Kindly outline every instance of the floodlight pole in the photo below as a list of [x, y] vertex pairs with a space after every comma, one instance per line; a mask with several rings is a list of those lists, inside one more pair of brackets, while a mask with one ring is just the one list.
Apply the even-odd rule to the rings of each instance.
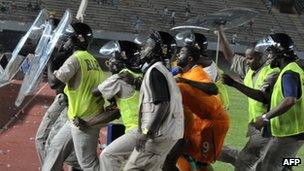
[[4, 68], [3, 70], [2, 66], [0, 66], [0, 75], [4, 72]]
[[220, 36], [221, 35], [217, 34], [217, 42], [216, 55], [216, 61], [215, 61], [218, 66], [218, 62], [219, 50], [219, 46]]
[[76, 19], [80, 21], [81, 22], [85, 21], [84, 20], [85, 12], [88, 4], [88, 0], [82, 0], [79, 7], [76, 17]]

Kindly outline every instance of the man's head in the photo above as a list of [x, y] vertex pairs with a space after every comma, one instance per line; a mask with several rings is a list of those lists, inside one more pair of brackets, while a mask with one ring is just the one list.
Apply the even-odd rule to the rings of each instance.
[[176, 35], [176, 39], [178, 40], [182, 40], [184, 45], [188, 45], [197, 47], [200, 51], [202, 56], [205, 57], [207, 57], [207, 52], [208, 42], [206, 36], [200, 33], [195, 33], [191, 31], [183, 31], [185, 32], [181, 32]]
[[[136, 64], [137, 59], [136, 54], [138, 54], [140, 49], [138, 45], [136, 43], [128, 41], [122, 41], [118, 40], [120, 41], [111, 41], [104, 45], [100, 50], [100, 54], [104, 56], [109, 56], [110, 54], [111, 58], [110, 61], [117, 63], [118, 61], [121, 63], [123, 63], [123, 65], [119, 65], [129, 69], [132, 70], [136, 70], [138, 66]], [[120, 67], [115, 67], [118, 68], [122, 68]]]
[[146, 62], [150, 63], [151, 61], [156, 60], [160, 60], [169, 59], [173, 56], [176, 51], [176, 43], [174, 37], [169, 34], [169, 33], [158, 31], [154, 31], [145, 42], [140, 53], [140, 64], [144, 64]]
[[53, 24], [54, 28], [55, 28], [59, 25], [60, 21], [60, 19], [52, 17], [50, 17], [50, 20]]
[[71, 24], [71, 27], [67, 30], [69, 30], [69, 33], [67, 33], [68, 38], [63, 47], [66, 49], [68, 49], [72, 46], [74, 49], [79, 50], [87, 50], [88, 46], [92, 40], [93, 38], [93, 33], [90, 27], [86, 24], [78, 22]]
[[195, 37], [195, 44], [194, 44], [200, 51], [200, 55], [201, 53], [199, 60], [198, 59], [198, 64], [202, 66], [203, 67], [207, 67], [211, 65], [212, 63], [212, 59], [208, 56], [207, 51], [208, 45], [208, 41], [206, 36], [202, 34], [198, 33], [194, 33]]
[[251, 69], [255, 71], [259, 69], [265, 62], [265, 59], [263, 57], [263, 53], [261, 52], [256, 51], [255, 48], [256, 43], [254, 43], [246, 49], [245, 53], [246, 63]]
[[284, 33], [276, 33], [270, 35], [262, 40], [257, 44], [256, 48], [261, 49], [265, 50], [263, 51], [268, 51], [269, 53], [270, 64], [272, 68], [277, 67], [283, 68], [285, 65], [296, 60], [297, 58], [296, 54], [294, 52], [294, 45], [293, 41], [290, 36]]
[[140, 50], [140, 46], [137, 44], [133, 42], [129, 41], [119, 41], [119, 43], [121, 51], [119, 55], [120, 59], [124, 62], [127, 68], [133, 70], [131, 69], [136, 69], [139, 67], [136, 64], [137, 58], [139, 54]]
[[106, 63], [107, 67], [108, 67], [110, 72], [114, 74], [116, 74], [120, 72], [121, 70], [125, 68], [125, 66], [124, 62], [120, 60], [113, 56], [113, 57], [110, 58]]
[[200, 57], [200, 51], [197, 47], [189, 45], [185, 45], [180, 51], [177, 60], [177, 66], [182, 67], [180, 68], [190, 67], [194, 66], [196, 64]]
[[178, 40], [182, 40], [184, 45], [187, 45], [194, 46], [200, 50], [200, 54], [201, 54], [198, 64], [204, 67], [206, 67], [212, 64], [212, 59], [209, 58], [207, 54], [208, 41], [207, 40], [206, 36], [200, 33], [195, 33], [189, 30], [187, 31], [181, 32], [176, 35], [176, 39]]
[[199, 48], [199, 49], [201, 53], [202, 57], [207, 57], [207, 52], [208, 42], [206, 37], [202, 34], [198, 33], [194, 33], [195, 37], [195, 41], [194, 45]]

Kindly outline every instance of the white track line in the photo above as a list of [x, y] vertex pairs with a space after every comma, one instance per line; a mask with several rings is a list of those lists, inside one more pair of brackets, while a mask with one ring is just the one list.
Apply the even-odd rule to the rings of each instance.
[[34, 99], [48, 84], [49, 83], [45, 83], [29, 101], [19, 110], [18, 111], [15, 115], [12, 115], [14, 116], [9, 119], [11, 120], [7, 122], [0, 130], [0, 134], [4, 132], [3, 131], [7, 130], [9, 125], [14, 121], [17, 119], [18, 119], [19, 115], [24, 112], [24, 110]]

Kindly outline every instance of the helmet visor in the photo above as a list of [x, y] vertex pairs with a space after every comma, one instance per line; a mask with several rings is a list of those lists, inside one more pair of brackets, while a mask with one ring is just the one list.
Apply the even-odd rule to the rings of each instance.
[[184, 32], [179, 32], [175, 37], [176, 40], [181, 41], [182, 41], [184, 45], [190, 45], [194, 44], [195, 40], [195, 36], [193, 32], [189, 31], [182, 31]]
[[139, 45], [143, 46], [143, 45], [147, 40], [149, 37], [150, 36], [143, 34], [139, 34], [141, 35], [137, 35], [134, 40], [134, 44], [135, 43]]
[[116, 52], [120, 53], [121, 52], [121, 48], [118, 41], [111, 41], [107, 43], [100, 48], [99, 53], [104, 56], [108, 56]]
[[140, 58], [142, 59], [148, 56], [149, 56], [149, 55], [153, 50], [156, 44], [156, 43], [152, 38], [148, 38], [142, 45], [142, 48], [140, 52]]
[[271, 36], [269, 36], [259, 41], [258, 42], [256, 45], [254, 50], [257, 52], [264, 53], [266, 51], [271, 50], [271, 47], [276, 47], [277, 45], [277, 43], [273, 40]]

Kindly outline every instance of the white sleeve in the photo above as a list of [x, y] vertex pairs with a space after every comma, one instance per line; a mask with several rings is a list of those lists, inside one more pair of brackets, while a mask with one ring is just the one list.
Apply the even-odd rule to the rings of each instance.
[[204, 70], [212, 80], [214, 82], [215, 82], [218, 74], [218, 72], [216, 64], [213, 62], [212, 63], [210, 66], [203, 68]]
[[70, 56], [58, 70], [54, 71], [54, 74], [56, 78], [60, 80], [60, 81], [64, 83], [68, 83], [71, 78], [75, 75], [80, 68], [80, 65], [77, 59], [73, 55], [71, 56]]
[[118, 80], [119, 78], [118, 74], [115, 74], [109, 77], [100, 84], [98, 85], [98, 89], [102, 94], [102, 96], [106, 99], [110, 99], [112, 98], [119, 93], [122, 89], [121, 85]]

